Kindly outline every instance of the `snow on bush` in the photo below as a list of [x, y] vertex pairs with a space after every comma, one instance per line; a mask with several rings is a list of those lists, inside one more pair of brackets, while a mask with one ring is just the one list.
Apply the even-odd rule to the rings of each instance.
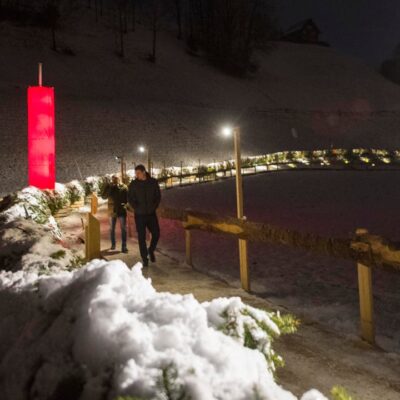
[[[86, 400], [127, 398], [211, 400], [215, 399], [238, 400], [260, 399], [271, 400], [294, 400], [295, 396], [277, 385], [271, 372], [271, 364], [264, 355], [270, 352], [268, 335], [257, 323], [265, 323], [274, 335], [279, 335], [278, 327], [268, 313], [243, 305], [239, 299], [218, 299], [201, 305], [193, 296], [156, 292], [150, 281], [144, 278], [139, 265], [130, 270], [120, 261], [110, 262], [95, 260], [79, 270], [48, 276], [34, 276], [30, 273], [0, 274], [3, 287], [0, 293], [0, 392], [5, 400], [32, 398], [39, 400], [64, 398]], [[253, 349], [243, 346], [243, 333], [246, 325], [251, 325], [251, 332], [257, 344]], [[325, 398], [316, 390], [303, 395], [303, 400], [321, 400]], [[238, 322], [232, 330], [224, 328], [231, 319]], [[247, 312], [254, 316], [255, 324], [247, 318]]]
[[49, 206], [49, 199], [46, 193], [35, 187], [31, 186], [23, 189], [9, 196], [11, 199], [8, 207], [0, 213], [0, 223], [8, 223], [20, 218], [30, 219], [37, 223], [46, 227], [52, 231], [55, 237], [59, 238], [61, 237], [61, 233], [55, 220], [51, 213], [51, 210]]
[[77, 251], [63, 247], [60, 243], [54, 236], [53, 231], [44, 225], [37, 224], [32, 220], [17, 218], [5, 224], [0, 224], [0, 269], [8, 271], [26, 270], [24, 271], [32, 270], [42, 274], [57, 272], [61, 270], [74, 268], [82, 264], [82, 260]]
[[272, 341], [282, 333], [294, 332], [296, 330], [297, 322], [293, 317], [281, 317], [279, 313], [269, 313], [243, 304], [240, 298], [222, 298], [209, 303], [203, 304], [208, 314], [208, 318], [210, 322], [224, 333], [234, 338], [244, 346], [252, 349], [256, 349], [263, 354], [267, 362], [269, 372], [274, 373], [277, 367], [284, 365], [283, 360], [280, 356], [276, 354], [272, 348]]
[[77, 180], [73, 180], [65, 185], [68, 190], [68, 197], [70, 204], [73, 204], [79, 201], [84, 198], [85, 194], [85, 190], [81, 183]]
[[54, 190], [45, 190], [44, 192], [47, 198], [47, 204], [49, 208], [52, 215], [53, 215], [58, 211], [69, 204], [69, 193], [68, 188], [64, 185], [56, 182]]
[[13, 271], [20, 270], [37, 270], [42, 274], [56, 272], [61, 270], [74, 268], [82, 264], [82, 258], [77, 251], [66, 248], [61, 245], [62, 233], [52, 214], [68, 204], [70, 200], [72, 187], [78, 194], [84, 190], [76, 183], [72, 183], [68, 186], [56, 183], [55, 190], [42, 191], [34, 187], [28, 187], [9, 196], [0, 205], [0, 269]]
[[112, 175], [107, 174], [109, 175], [99, 176], [95, 176], [87, 177], [84, 182], [84, 186], [85, 194], [88, 196], [93, 193], [96, 193], [100, 195], [100, 196], [103, 195], [105, 189], [108, 184], [110, 184]]

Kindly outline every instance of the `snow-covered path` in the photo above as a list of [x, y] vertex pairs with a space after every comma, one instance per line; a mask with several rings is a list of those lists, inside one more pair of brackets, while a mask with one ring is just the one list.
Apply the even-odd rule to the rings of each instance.
[[[275, 343], [276, 347], [286, 362], [286, 367], [278, 371], [279, 383], [299, 395], [312, 385], [327, 395], [334, 385], [343, 385], [357, 398], [365, 400], [375, 400], [384, 394], [386, 400], [397, 400], [400, 395], [400, 377], [398, 373], [400, 366], [400, 359], [398, 355], [385, 353], [377, 349], [371, 348], [357, 339], [350, 339], [323, 328], [318, 324], [304, 319], [297, 334], [284, 336]], [[213, 278], [188, 267], [164, 251], [163, 246], [157, 253], [157, 263], [152, 265], [145, 274], [151, 278], [156, 290], [182, 294], [191, 293], [201, 302], [218, 297], [240, 296], [245, 303], [263, 309], [289, 311], [259, 297], [245, 292], [219, 279]], [[135, 237], [129, 239], [129, 254], [113, 253], [109, 252], [108, 229], [107, 215], [103, 206], [97, 215], [102, 223], [102, 248], [107, 259], [121, 259], [132, 267], [139, 259]], [[183, 242], [184, 238], [182, 229], [175, 235]]]

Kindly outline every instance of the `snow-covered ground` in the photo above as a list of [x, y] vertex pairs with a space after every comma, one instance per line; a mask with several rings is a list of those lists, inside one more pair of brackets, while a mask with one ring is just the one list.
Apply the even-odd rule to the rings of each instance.
[[[245, 214], [249, 220], [267, 222], [278, 226], [317, 233], [328, 236], [348, 237], [361, 227], [369, 229], [371, 233], [380, 235], [393, 240], [399, 240], [400, 217], [398, 210], [398, 201], [400, 197], [399, 172], [309, 171], [303, 172], [289, 171], [244, 178]], [[252, 289], [258, 294], [271, 300], [276, 304], [282, 304], [295, 312], [328, 325], [345, 334], [354, 336], [358, 335], [359, 313], [356, 267], [353, 263], [338, 259], [326, 258], [280, 246], [250, 243], [249, 250]], [[378, 344], [390, 351], [400, 351], [400, 273], [374, 270], [373, 275], [375, 310]], [[167, 206], [200, 210], [235, 216], [235, 192], [234, 179], [210, 184], [175, 189], [163, 192], [163, 204]], [[193, 231], [194, 261], [195, 268], [239, 284], [239, 271], [236, 240], [202, 232]], [[182, 227], [178, 223], [162, 220], [161, 248], [183, 259], [184, 240]]]
[[[0, 386], [1, 398], [5, 400], [33, 399], [44, 400], [52, 399], [111, 400], [123, 395], [146, 399], [187, 398], [195, 400], [238, 399], [295, 400], [296, 397], [276, 384], [273, 375], [275, 355], [271, 347], [271, 337], [279, 335], [279, 328], [271, 314], [244, 305], [239, 298], [219, 299], [200, 304], [193, 296], [156, 292], [150, 281], [144, 278], [139, 264], [131, 270], [121, 261], [105, 261], [95, 260], [76, 272], [65, 271], [51, 276], [38, 276], [31, 273], [0, 274]], [[303, 400], [327, 400], [324, 396], [313, 390], [302, 396]]]
[[106, 15], [95, 25], [93, 16], [86, 8], [80, 12], [81, 20], [74, 19], [58, 33], [60, 47], [69, 46], [77, 55], [70, 56], [50, 50], [50, 32], [33, 28], [15, 27], [4, 21], [0, 22], [0, 46], [4, 62], [0, 63], [0, 125], [2, 166], [0, 177], [0, 194], [26, 187], [26, 87], [37, 83], [37, 62], [44, 62], [44, 83], [56, 87], [57, 181], [64, 182], [73, 179], [117, 170], [114, 155], [124, 155], [128, 162], [145, 161], [137, 152], [137, 145], [142, 144], [149, 146], [156, 166], [166, 161], [167, 165], [194, 164], [230, 158], [231, 146], [216, 134], [222, 123], [239, 122], [243, 130], [243, 150], [246, 155], [267, 153], [280, 150], [340, 147], [400, 147], [398, 131], [400, 124], [400, 87], [389, 82], [360, 61], [338, 54], [334, 49], [275, 42], [269, 55], [262, 52], [255, 55], [260, 69], [252, 78], [238, 79], [223, 74], [211, 67], [201, 58], [192, 57], [185, 52], [183, 43], [176, 40], [175, 35], [164, 32], [159, 34], [158, 63], [154, 65], [145, 60], [151, 46], [151, 33], [139, 24], [136, 33], [129, 32], [126, 38], [126, 59], [122, 60], [115, 55], [115, 34], [105, 26], [112, 23]]

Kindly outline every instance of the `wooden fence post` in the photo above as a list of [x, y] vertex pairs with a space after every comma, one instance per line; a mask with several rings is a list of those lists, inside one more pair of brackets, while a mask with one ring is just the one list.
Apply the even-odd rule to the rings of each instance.
[[191, 236], [191, 232], [189, 229], [185, 229], [185, 248], [186, 260], [186, 264], [192, 266], [192, 255]]
[[98, 199], [97, 194], [93, 192], [92, 194], [91, 201], [91, 214], [94, 215], [97, 213], [98, 209]]
[[372, 278], [372, 269], [360, 263], [357, 263], [358, 276], [359, 294], [360, 312], [361, 330], [361, 334], [362, 338], [371, 344], [375, 344], [375, 330], [373, 316], [373, 301]]
[[95, 218], [91, 213], [87, 213], [87, 222], [85, 226], [85, 250], [86, 262], [96, 258], [100, 258], [101, 254], [100, 241], [100, 223], [97, 218]]
[[239, 255], [240, 271], [240, 275], [242, 287], [245, 291], [249, 292], [251, 288], [250, 287], [250, 282], [248, 264], [247, 240], [240, 239], [238, 240], [239, 244]]

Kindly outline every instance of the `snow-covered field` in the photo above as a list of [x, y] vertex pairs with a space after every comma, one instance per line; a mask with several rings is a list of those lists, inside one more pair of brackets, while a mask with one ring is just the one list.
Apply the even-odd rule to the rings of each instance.
[[[266, 222], [282, 227], [318, 233], [325, 236], [348, 237], [361, 227], [369, 229], [371, 233], [381, 235], [388, 239], [399, 240], [400, 216], [398, 210], [398, 202], [400, 197], [399, 172], [309, 171], [303, 172], [289, 171], [244, 178], [245, 214], [249, 220]], [[347, 335], [358, 336], [359, 310], [356, 268], [353, 263], [338, 259], [326, 258], [280, 246], [250, 243], [249, 251], [252, 288], [256, 293], [311, 319], [317, 320]], [[374, 270], [373, 275], [375, 310], [378, 344], [390, 351], [400, 351], [400, 273]], [[193, 231], [194, 260], [195, 267], [202, 271], [218, 276], [239, 285], [239, 271], [236, 240], [202, 232]], [[228, 215], [235, 215], [235, 194], [234, 179], [210, 184], [174, 189], [163, 193], [163, 204], [167, 206], [200, 210]], [[183, 259], [184, 240], [182, 227], [178, 223], [162, 220], [161, 248]]]
[[56, 87], [57, 181], [64, 182], [86, 176], [112, 172], [118, 169], [113, 156], [124, 155], [129, 163], [142, 160], [136, 147], [141, 143], [150, 147], [155, 165], [179, 165], [181, 160], [188, 164], [230, 158], [231, 146], [217, 134], [221, 124], [234, 121], [241, 124], [243, 132], [243, 150], [246, 155], [267, 153], [280, 150], [340, 147], [400, 147], [400, 88], [386, 80], [360, 61], [338, 54], [334, 49], [275, 42], [269, 55], [261, 52], [256, 55], [259, 71], [252, 78], [238, 79], [223, 74], [209, 66], [202, 58], [192, 57], [185, 52], [183, 43], [167, 32], [160, 32], [157, 65], [150, 64], [146, 59], [151, 43], [150, 33], [139, 24], [136, 33], [129, 32], [126, 38], [126, 59], [122, 60], [115, 55], [115, 35], [105, 26], [111, 21], [105, 15], [97, 25], [85, 7], [80, 20], [74, 19], [58, 33], [60, 47], [68, 46], [76, 53], [74, 57], [50, 51], [50, 32], [31, 28], [16, 27], [0, 21], [0, 46], [4, 62], [0, 63], [0, 125], [2, 165], [0, 175], [0, 194], [26, 187], [26, 87], [37, 83], [37, 62], [44, 62], [44, 83]]

